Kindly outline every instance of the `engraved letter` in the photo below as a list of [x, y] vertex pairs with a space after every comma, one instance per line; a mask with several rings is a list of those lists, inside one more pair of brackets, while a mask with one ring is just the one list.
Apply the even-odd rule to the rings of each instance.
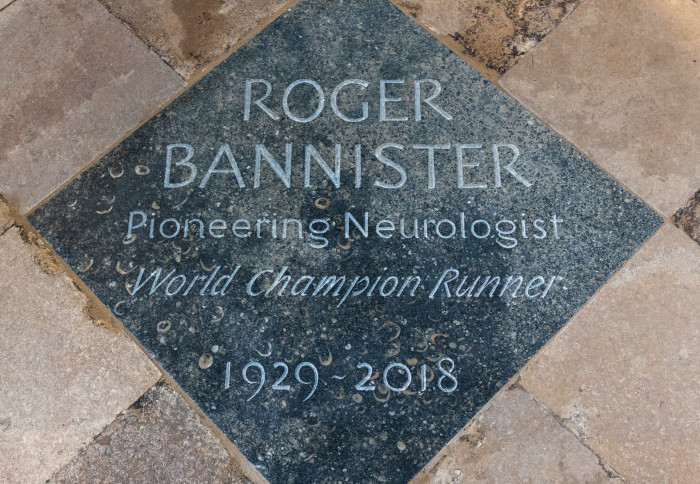
[[286, 147], [286, 158], [285, 169], [283, 170], [263, 144], [256, 145], [256, 154], [254, 172], [254, 187], [257, 188], [260, 186], [261, 176], [261, 162], [263, 157], [288, 189], [291, 185], [291, 172], [292, 144], [287, 142]]
[[390, 98], [386, 97], [386, 84], [403, 84], [405, 80], [380, 80], [380, 112], [379, 121], [407, 121], [409, 117], [393, 118], [387, 118], [386, 105], [387, 102], [400, 102], [403, 98]]
[[514, 152], [514, 157], [503, 169], [512, 175], [520, 182], [527, 187], [529, 187], [533, 184], [524, 178], [512, 168], [515, 163], [518, 159], [520, 155], [519, 149], [515, 145], [509, 144], [494, 144], [492, 147], [494, 161], [495, 179], [495, 187], [500, 188], [502, 185], [501, 181], [500, 164], [499, 151], [497, 150], [501, 147], [506, 147], [510, 149]]
[[421, 84], [425, 82], [431, 83], [435, 86], [435, 90], [432, 95], [422, 100], [426, 104], [433, 108], [437, 112], [446, 119], [451, 121], [454, 117], [432, 102], [441, 92], [441, 86], [438, 81], [430, 79], [423, 80], [418, 80], [414, 82], [415, 92], [415, 120], [420, 122], [422, 118], [421, 109]]
[[335, 144], [335, 166], [333, 171], [330, 167], [314, 147], [315, 146], [308, 144], [305, 148], [305, 187], [310, 187], [311, 158], [313, 158], [331, 180], [333, 184], [336, 188], [340, 188], [341, 182], [340, 174], [341, 166], [341, 144]]
[[480, 189], [487, 188], [486, 183], [478, 184], [465, 184], [464, 179], [464, 173], [463, 169], [466, 167], [478, 167], [480, 162], [475, 162], [465, 163], [463, 160], [463, 149], [480, 149], [484, 146], [481, 144], [459, 144], [456, 146], [457, 152], [458, 183], [458, 188], [463, 189], [477, 188]]
[[252, 92], [252, 83], [264, 83], [267, 89], [265, 95], [255, 101], [255, 104], [263, 110], [268, 116], [274, 120], [279, 120], [280, 116], [275, 113], [262, 103], [271, 93], [272, 87], [270, 83], [263, 79], [246, 80], [244, 115], [244, 121], [249, 121], [250, 115]]
[[[228, 143], [221, 146], [218, 153], [201, 182], [199, 186], [201, 188], [205, 188], [208, 181], [213, 173], [233, 173], [237, 181], [240, 188], [244, 188], [245, 184], [237, 164], [232, 152], [229, 144]], [[217, 169], [218, 163], [225, 154], [232, 169]]]
[[[185, 186], [192, 182], [195, 178], [197, 174], [197, 167], [188, 161], [194, 156], [194, 148], [188, 144], [171, 144], [166, 147], [167, 152], [166, 157], [166, 163], [164, 183], [164, 188], [177, 188]], [[185, 166], [191, 170], [188, 178], [185, 181], [176, 183], [171, 183], [170, 179], [172, 159], [172, 152], [174, 148], [182, 148], [187, 150], [187, 156], [182, 160], [175, 163], [176, 166]]]
[[[324, 93], [320, 85], [313, 80], [301, 79], [293, 82], [285, 89], [282, 103], [284, 112], [291, 120], [301, 123], [307, 123], [317, 118], [321, 113], [325, 104], [325, 98]], [[301, 83], [305, 83], [314, 87], [318, 93], [319, 97], [319, 102], [315, 112], [311, 116], [304, 118], [300, 118], [291, 113], [289, 109], [288, 100], [289, 95], [292, 89]]]
[[368, 116], [368, 102], [362, 102], [362, 117], [358, 118], [351, 118], [346, 116], [342, 113], [340, 111], [337, 104], [337, 98], [341, 89], [348, 85], [353, 84], [360, 85], [364, 91], [369, 85], [367, 81], [356, 79], [350, 79], [342, 82], [334, 89], [331, 95], [331, 107], [334, 113], [342, 120], [348, 122], [360, 122], [366, 120]]
[[434, 155], [436, 149], [449, 150], [451, 146], [450, 144], [440, 145], [417, 145], [413, 145], [413, 149], [426, 149], [428, 152], [428, 188], [431, 189], [435, 188], [436, 184], [435, 169], [435, 160]]
[[382, 153], [387, 148], [395, 148], [403, 151], [403, 145], [392, 143], [384, 143], [375, 150], [375, 155], [378, 160], [384, 164], [396, 170], [400, 175], [400, 181], [395, 184], [390, 184], [375, 180], [374, 185], [382, 188], [393, 189], [401, 188], [405, 183], [407, 179], [407, 175], [402, 166], [385, 157]]

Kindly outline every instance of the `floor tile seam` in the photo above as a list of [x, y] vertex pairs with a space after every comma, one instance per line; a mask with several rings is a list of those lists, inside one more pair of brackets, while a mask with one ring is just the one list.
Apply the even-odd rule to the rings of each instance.
[[[92, 0], [97, 3], [98, 3], [100, 7], [107, 11], [109, 15], [121, 24], [125, 28], [140, 42], [147, 47], [147, 49], [160, 59], [166, 66], [185, 82], [187, 81], [175, 68], [175, 67], [168, 62], [145, 37], [143, 38], [125, 21], [115, 14], [112, 8], [105, 4], [97, 0]], [[182, 93], [183, 92], [179, 92], [178, 96]]]
[[50, 251], [52, 256], [56, 258], [61, 271], [74, 287], [86, 297], [85, 307], [89, 307], [91, 314], [85, 314], [91, 321], [104, 320], [108, 322], [113, 329], [125, 335], [144, 353], [149, 361], [161, 373], [157, 385], [163, 382], [180, 395], [199, 418], [202, 425], [212, 432], [232, 459], [242, 464], [244, 474], [255, 484], [263, 484], [267, 482], [248, 460], [194, 401], [131, 332], [125, 327], [121, 321], [87, 286], [66, 262], [57, 254], [53, 248], [33, 226], [20, 218], [18, 228], [31, 234], [31, 237], [42, 241]]
[[[159, 114], [184, 94], [205, 75], [222, 63], [232, 54], [244, 45], [268, 25], [300, 0], [291, 0], [285, 5], [268, 17], [260, 20], [255, 28], [248, 31], [240, 40], [224, 53], [210, 62], [196, 74], [185, 80], [178, 74], [179, 78], [186, 84], [174, 93], [165, 101], [145, 114], [139, 122], [129, 129], [118, 139], [103, 150], [88, 163], [76, 171], [64, 182], [43, 198], [22, 215], [28, 217], [45, 204], [72, 182], [95, 165], [105, 156], [145, 124]], [[174, 71], [171, 66], [163, 61], [156, 52], [157, 57], [163, 62], [169, 70]], [[145, 44], [137, 35], [136, 37], [138, 41]], [[115, 16], [116, 20], [122, 21]]]
[[584, 0], [581, 4], [543, 38], [514, 65], [499, 77], [497, 84], [508, 96], [516, 101], [526, 110], [534, 115], [538, 120], [551, 129], [558, 135], [573, 146], [605, 173], [635, 196], [641, 200], [666, 221], [672, 221], [674, 215], [678, 210], [682, 209], [684, 205], [677, 207], [672, 214], [666, 216], [649, 201], [642, 196], [635, 190], [619, 179], [597, 161], [597, 157], [592, 155], [589, 151], [570, 138], [567, 134], [563, 133], [551, 124], [552, 122], [522, 101], [502, 83], [504, 77], [514, 68], [522, 62], [534, 62], [534, 58], [538, 51], [548, 44], [556, 41], [556, 39], [552, 40], [551, 36], [567, 22], [571, 22], [579, 16], [581, 11], [588, 2]]
[[621, 265], [595, 292], [572, 316], [567, 322], [560, 327], [558, 331], [548, 339], [546, 343], [539, 348], [515, 374], [504, 387], [499, 390], [477, 413], [478, 414], [500, 394], [504, 388], [521, 388], [531, 394], [531, 392], [522, 386], [520, 382], [522, 375], [532, 363], [548, 350], [554, 340], [564, 331], [579, 318], [579, 315], [587, 309], [600, 295], [614, 278], [628, 266], [631, 262], [654, 238], [659, 236], [660, 232], [666, 227], [670, 227], [674, 230], [681, 230], [671, 223], [665, 222], [643, 243], [637, 249], [628, 259], [624, 261]]
[[18, 0], [13, 0], [8, 3], [8, 4], [1, 8], [0, 9], [0, 14], [11, 5], [15, 3]]
[[[529, 361], [503, 385], [450, 439], [410, 480], [409, 484], [422, 475], [431, 475], [431, 471], [439, 467], [444, 458], [444, 451], [458, 444], [461, 434], [466, 431], [488, 412], [498, 407], [500, 400], [509, 398], [508, 393], [514, 391], [521, 391], [525, 393], [529, 396], [545, 409], [568, 433], [574, 433], [564, 426], [560, 418], [534, 395], [521, 384], [522, 372], [527, 366]], [[597, 457], [601, 458], [574, 434], [574, 437]], [[627, 482], [619, 473], [609, 466], [626, 484]], [[608, 465], [603, 460], [601, 466], [605, 470], [603, 464]]]
[[83, 457], [88, 447], [97, 441], [101, 437], [107, 433], [112, 431], [117, 428], [126, 412], [147, 393], [154, 388], [158, 386], [162, 379], [158, 379], [160, 380], [154, 384], [145, 391], [126, 407], [116, 414], [113, 420], [107, 424], [88, 441], [84, 445], [80, 447], [70, 460], [55, 470], [47, 481], [48, 483], [52, 480], [64, 469], [68, 467]]
[[556, 420], [560, 427], [573, 436], [578, 442], [592, 453], [598, 459], [601, 469], [611, 478], [620, 478], [623, 483], [629, 483], [629, 480], [612, 466], [607, 459], [594, 449], [584, 440], [566, 425], [566, 419], [564, 419], [557, 414], [545, 404], [532, 392], [527, 389], [521, 382], [520, 376], [513, 385], [515, 388], [519, 388], [526, 393], [552, 417]]
[[[545, 117], [523, 102], [505, 87], [501, 84], [502, 77], [498, 83], [501, 88], [510, 98], [514, 100], [528, 112], [537, 118], [537, 120], [549, 128], [558, 136], [570, 144], [583, 155], [600, 170], [634, 196], [640, 200], [666, 222], [672, 222], [674, 214], [685, 206], [681, 205], [670, 215], [665, 215], [650, 201], [649, 201], [636, 190], [631, 187], [625, 182], [621, 180], [597, 160], [597, 156], [592, 155], [590, 151], [580, 145], [566, 134], [557, 129], [550, 120]], [[526, 56], [531, 55], [539, 46], [534, 47]]]
[[438, 451], [410, 480], [409, 484], [422, 474], [430, 475], [430, 471], [438, 467], [444, 458], [443, 452], [459, 442], [460, 434], [476, 423], [482, 416], [492, 408], [497, 405], [501, 398], [509, 398], [505, 395], [512, 390], [523, 390], [519, 384], [520, 380], [520, 371], [517, 371], [505, 384], [499, 388], [493, 396], [481, 406], [467, 422], [461, 427], [454, 434]]
[[438, 41], [494, 85], [500, 90], [504, 90], [498, 83], [501, 74], [486, 65], [486, 63], [465, 51], [463, 47], [452, 37], [452, 34], [444, 34], [438, 32], [412, 15], [408, 9], [404, 5], [399, 2], [402, 0], [388, 0], [391, 4]]
[[0, 228], [0, 237], [1, 237], [11, 229], [17, 227], [13, 221], [12, 223], [11, 223], [3, 229], [4, 228]]

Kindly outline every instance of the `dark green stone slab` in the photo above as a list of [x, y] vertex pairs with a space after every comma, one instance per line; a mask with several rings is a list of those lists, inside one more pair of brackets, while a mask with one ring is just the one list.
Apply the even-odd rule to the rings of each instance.
[[[30, 216], [30, 221], [270, 482], [407, 482], [578, 309], [663, 222], [655, 213], [386, 1], [305, 0], [296, 5]], [[307, 123], [291, 120], [282, 106], [286, 86], [303, 79], [316, 81], [325, 95], [321, 115]], [[305, 81], [290, 88], [287, 111], [298, 119], [313, 116], [320, 99], [313, 85]], [[246, 79], [269, 81], [272, 93], [262, 102], [280, 119], [274, 120], [253, 102], [246, 121]], [[333, 90], [348, 78], [367, 81], [339, 89], [337, 111], [347, 118], [361, 118], [367, 102], [367, 120], [347, 122], [333, 112]], [[405, 81], [385, 84], [386, 117], [405, 121], [380, 120], [380, 81]], [[414, 145], [449, 145], [450, 149], [435, 149], [432, 172], [427, 150]], [[291, 146], [291, 178], [284, 184], [286, 144]], [[251, 83], [252, 101], [265, 94], [265, 83]], [[415, 106], [416, 81], [421, 81], [420, 116], [418, 121]], [[340, 144], [340, 178], [335, 178], [335, 145]], [[322, 277], [346, 277], [329, 290]], [[226, 153], [226, 143], [235, 159], [240, 182]], [[147, 277], [160, 269], [160, 287]], [[267, 153], [278, 162], [277, 174], [266, 160]], [[308, 150], [310, 171], [305, 184], [305, 154]], [[206, 176], [218, 153], [222, 155], [214, 172]], [[267, 380], [255, 395], [263, 368]], [[463, 154], [460, 186], [457, 151]], [[165, 175], [169, 144], [172, 169]], [[254, 185], [258, 150], [259, 186]], [[191, 146], [194, 155], [184, 163], [187, 147]], [[359, 170], [354, 145], [361, 145]], [[316, 153], [325, 160], [327, 173], [317, 161]], [[129, 218], [136, 227], [128, 238]], [[448, 284], [437, 284], [447, 271]]]

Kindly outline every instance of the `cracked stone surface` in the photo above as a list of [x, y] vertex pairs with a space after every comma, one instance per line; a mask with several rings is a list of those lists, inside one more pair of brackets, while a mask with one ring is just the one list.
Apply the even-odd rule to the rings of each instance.
[[280, 10], [290, 0], [167, 0], [155, 2], [147, 0], [99, 0], [116, 16], [123, 21], [181, 75], [186, 78], [226, 52], [262, 20]]
[[696, 376], [700, 373], [700, 333], [697, 302], [700, 298], [700, 246], [673, 225], [666, 224], [568, 324], [522, 372], [521, 384], [564, 420], [566, 426], [631, 482], [675, 483], [696, 481], [700, 467], [700, 421], [697, 416], [700, 405], [700, 385]]
[[693, 239], [700, 244], [700, 189], [688, 202], [688, 203], [675, 214], [673, 218], [674, 223]]
[[241, 469], [241, 463], [230, 457], [219, 440], [201, 422], [199, 418], [179, 394], [162, 384], [158, 384], [147, 392], [133, 405], [122, 414], [72, 461], [53, 476], [48, 484], [69, 484], [81, 482], [126, 482], [133, 484], [167, 483], [172, 484], [202, 482], [214, 484], [235, 483], [246, 484], [251, 482]]
[[408, 13], [424, 26], [436, 34], [448, 36], [459, 45], [463, 53], [474, 58], [499, 75], [503, 74], [536, 45], [580, 4], [583, 0], [401, 0], [395, 0], [394, 3]]
[[9, 208], [5, 202], [0, 198], [0, 235], [4, 233], [13, 223], [13, 220], [10, 214]]
[[622, 483], [621, 479], [571, 433], [563, 427], [551, 413], [528, 393], [517, 387], [498, 394], [411, 482], [411, 484], [490, 483], [496, 482], [566, 484]]
[[130, 405], [158, 380], [160, 373], [133, 341], [124, 334], [98, 325], [83, 314], [86, 298], [72, 286], [63, 273], [46, 274], [35, 260], [39, 256], [32, 246], [23, 241], [17, 228], [10, 228], [0, 239], [0, 450], [3, 482], [43, 482], [56, 470], [66, 463], [119, 413]]
[[501, 79], [502, 87], [644, 200], [666, 216], [671, 217], [700, 187], [700, 42], [700, 5], [689, 0], [662, 2], [651, 0], [587, 0], [576, 11]]
[[0, 13], [0, 65], [13, 67], [0, 69], [0, 192], [19, 201], [21, 212], [26, 212], [74, 175], [185, 85], [182, 79], [125, 27], [95, 0], [17, 0]]

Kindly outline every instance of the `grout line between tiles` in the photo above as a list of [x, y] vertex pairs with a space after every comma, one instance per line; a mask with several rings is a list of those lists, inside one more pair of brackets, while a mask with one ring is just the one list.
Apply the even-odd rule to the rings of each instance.
[[[161, 374], [160, 379], [182, 396], [189, 406], [198, 416], [202, 424], [213, 433], [233, 460], [240, 464], [242, 473], [254, 484], [264, 484], [269, 483], [218, 427], [166, 371], [162, 366], [112, 312], [87, 286], [64, 260], [55, 252], [53, 248], [33, 226], [20, 216], [16, 220], [16, 226], [21, 232], [26, 243], [34, 245], [26, 240], [41, 241], [55, 259], [54, 263], [74, 287], [86, 297], [84, 311], [87, 317], [93, 321], [105, 320], [112, 326], [107, 330], [121, 331], [142, 351]], [[133, 401], [126, 409], [131, 407]]]
[[592, 448], [578, 435], [565, 425], [564, 420], [552, 410], [543, 403], [531, 392], [520, 383], [520, 376], [511, 388], [518, 388], [530, 395], [550, 416], [552, 416], [563, 429], [574, 436], [578, 442], [590, 451], [594, 455], [598, 458], [599, 464], [604, 472], [611, 478], [620, 478], [624, 483], [628, 483], [628, 480], [619, 472], [606, 462], [607, 461]]
[[[224, 53], [197, 71], [185, 81], [186, 85], [175, 93], [166, 101], [146, 114], [139, 123], [127, 131], [117, 140], [99, 153], [87, 164], [77, 171], [67, 180], [27, 211], [23, 213], [25, 217], [29, 216], [102, 159], [107, 154], [132, 134], [175, 101], [187, 91], [204, 76], [215, 68], [287, 10], [300, 0], [291, 0], [269, 16], [259, 20], [255, 28], [248, 31], [240, 40]], [[180, 75], [156, 53], [155, 53], [162, 62], [182, 79]], [[151, 49], [141, 38], [137, 36], [138, 40]], [[117, 20], [121, 22], [116, 16]]]
[[0, 9], [0, 13], [4, 11], [6, 9], [11, 5], [13, 4], [18, 0], [13, 0], [8, 3], [8, 4], [1, 8]]

